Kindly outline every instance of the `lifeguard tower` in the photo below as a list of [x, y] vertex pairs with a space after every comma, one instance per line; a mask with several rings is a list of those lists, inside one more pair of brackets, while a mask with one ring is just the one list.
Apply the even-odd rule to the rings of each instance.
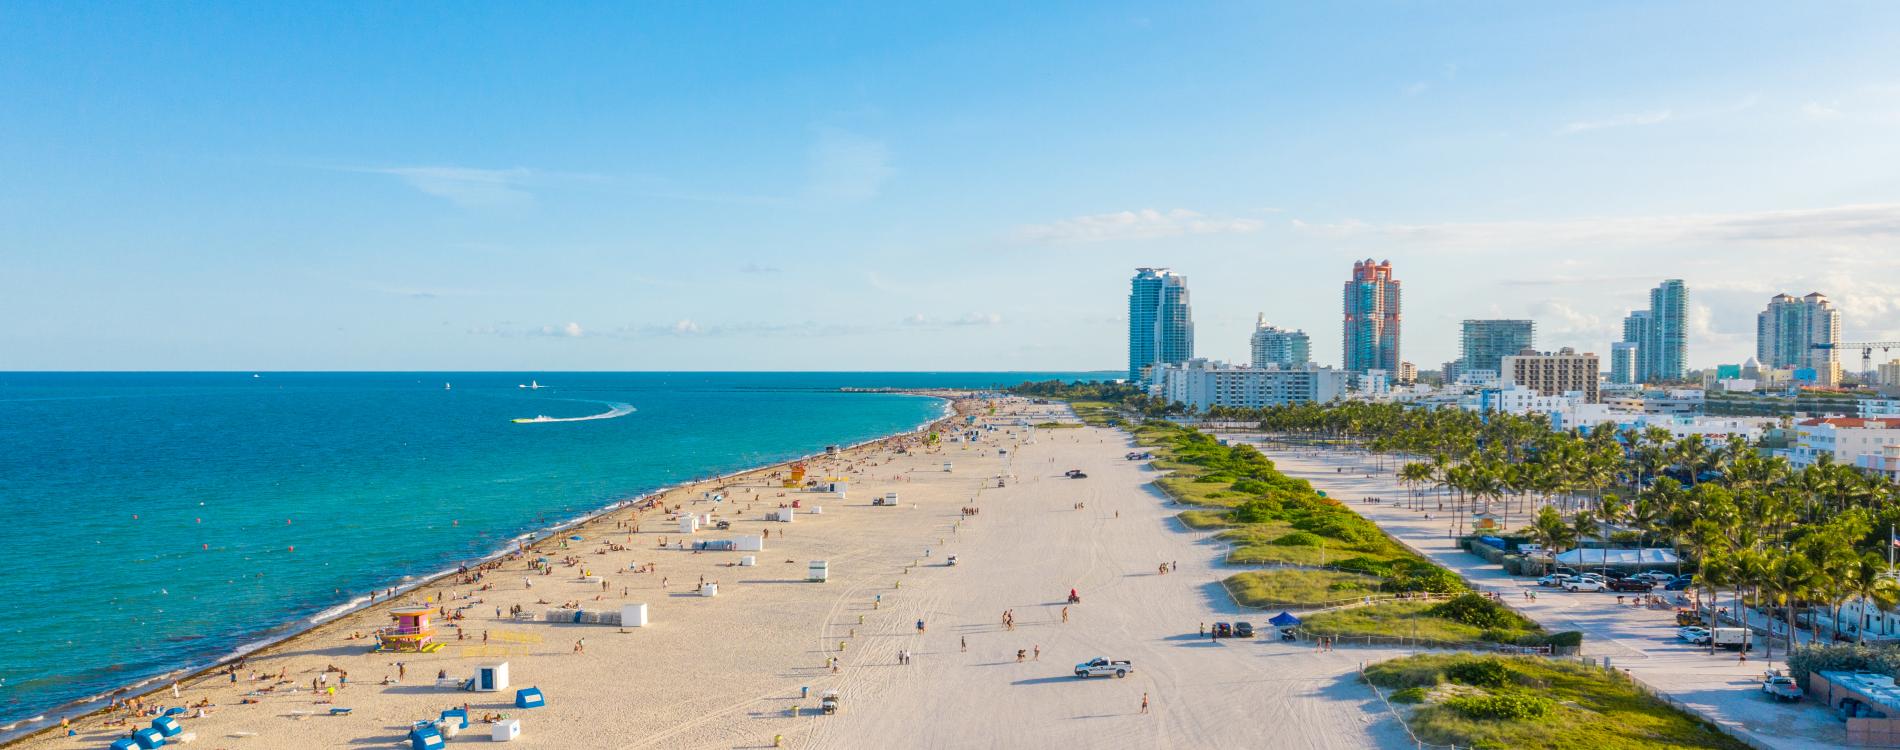
[[786, 488], [796, 488], [802, 486], [806, 474], [807, 468], [805, 462], [796, 462], [791, 465], [790, 470], [789, 477], [782, 481], [782, 486]]
[[394, 626], [376, 632], [379, 643], [377, 651], [391, 652], [430, 653], [441, 649], [443, 644], [434, 642], [435, 631], [430, 622], [433, 611], [425, 607], [392, 609], [391, 616], [397, 622]]

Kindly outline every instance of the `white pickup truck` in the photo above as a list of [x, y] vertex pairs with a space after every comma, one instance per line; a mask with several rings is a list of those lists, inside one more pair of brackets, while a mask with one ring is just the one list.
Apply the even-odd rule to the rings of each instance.
[[1075, 665], [1075, 672], [1076, 677], [1084, 677], [1113, 676], [1119, 678], [1124, 677], [1133, 670], [1131, 662], [1127, 660], [1112, 660], [1102, 657], [1098, 657], [1089, 661]]

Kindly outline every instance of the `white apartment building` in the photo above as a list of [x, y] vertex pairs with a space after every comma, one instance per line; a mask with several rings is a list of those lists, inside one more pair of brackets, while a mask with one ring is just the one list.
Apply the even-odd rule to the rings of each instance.
[[1306, 402], [1328, 402], [1345, 394], [1347, 373], [1328, 368], [1283, 369], [1235, 366], [1203, 359], [1192, 359], [1178, 365], [1165, 365], [1157, 369], [1151, 393], [1158, 397], [1204, 411], [1213, 406], [1256, 408]]
[[1852, 466], [1863, 466], [1863, 457], [1873, 463], [1885, 458], [1885, 447], [1900, 445], [1900, 419], [1870, 419], [1843, 417], [1805, 419], [1794, 424], [1795, 443], [1785, 452], [1789, 462], [1797, 468], [1813, 465], [1821, 455], [1831, 455], [1835, 463]]

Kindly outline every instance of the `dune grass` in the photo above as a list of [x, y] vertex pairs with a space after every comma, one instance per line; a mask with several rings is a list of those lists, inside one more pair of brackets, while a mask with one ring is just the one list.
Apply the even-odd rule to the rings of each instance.
[[1224, 583], [1238, 603], [1252, 607], [1311, 607], [1367, 595], [1379, 590], [1381, 580], [1371, 576], [1338, 571], [1285, 568], [1238, 573], [1225, 579]]
[[1426, 742], [1490, 750], [1556, 750], [1574, 748], [1597, 750], [1659, 750], [1691, 749], [1740, 750], [1747, 746], [1713, 727], [1656, 699], [1617, 674], [1571, 662], [1532, 657], [1509, 657], [1462, 654], [1426, 654], [1381, 662], [1365, 669], [1368, 681], [1381, 688], [1397, 691], [1415, 688], [1407, 696], [1422, 699], [1405, 710], [1411, 730]]
[[1536, 634], [1542, 630], [1538, 625], [1520, 617], [1508, 628], [1486, 628], [1459, 622], [1436, 614], [1432, 611], [1439, 603], [1430, 601], [1385, 601], [1374, 605], [1322, 612], [1303, 618], [1302, 629], [1313, 635], [1336, 636], [1375, 636], [1401, 638], [1418, 638], [1451, 643], [1479, 644], [1487, 642], [1506, 642], [1515, 636]]

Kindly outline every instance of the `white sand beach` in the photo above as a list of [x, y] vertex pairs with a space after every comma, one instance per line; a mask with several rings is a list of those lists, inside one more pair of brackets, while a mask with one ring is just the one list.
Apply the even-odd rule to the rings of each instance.
[[[1068, 416], [1064, 407], [965, 401], [958, 406], [997, 427], [974, 442], [895, 440], [812, 462], [810, 477], [849, 477], [849, 495], [785, 490], [763, 472], [723, 483], [724, 502], [713, 503], [700, 485], [667, 493], [662, 502], [732, 523], [683, 538], [674, 513], [617, 511], [550, 540], [471, 583], [448, 580], [398, 597], [398, 604], [424, 603], [464, 617], [436, 635], [445, 648], [428, 654], [371, 653], [369, 633], [390, 621], [382, 606], [345, 617], [249, 658], [235, 677], [211, 673], [143, 696], [146, 705], [210, 707], [181, 719], [196, 748], [322, 748], [401, 745], [411, 723], [466, 704], [474, 717], [497, 713], [522, 722], [522, 748], [851, 747], [1007, 748], [1048, 746], [1338, 748], [1409, 747], [1400, 728], [1356, 678], [1356, 665], [1397, 655], [1398, 651], [1342, 650], [1326, 654], [1269, 639], [1213, 643], [1196, 637], [1198, 623], [1224, 619], [1263, 621], [1272, 613], [1241, 613], [1219, 588], [1221, 548], [1173, 521], [1174, 508], [1148, 484], [1153, 472], [1124, 458], [1127, 436], [1105, 428], [1037, 429], [1023, 425]], [[569, 602], [616, 613], [624, 603], [647, 603], [651, 622], [641, 628], [515, 620], [506, 615], [516, 605], [535, 615]], [[78, 720], [75, 738], [49, 731], [18, 742], [18, 748], [104, 748], [128, 728], [104, 724], [116, 712]], [[466, 681], [479, 663], [509, 662], [512, 688], [495, 694], [437, 686], [437, 674]], [[1076, 679], [1071, 665], [1095, 656], [1133, 660], [1134, 672], [1125, 678]], [[735, 538], [770, 531], [762, 552], [681, 550], [679, 541]], [[515, 709], [513, 687], [543, 690], [546, 708]], [[767, 522], [765, 514], [795, 499], [802, 505], [792, 523]], [[825, 690], [840, 691], [843, 710], [834, 716], [815, 711]], [[489, 726], [479, 723], [448, 743], [488, 742]], [[828, 582], [805, 581], [810, 560], [829, 561]], [[719, 585], [716, 598], [695, 592], [701, 578]], [[546, 575], [526, 569], [539, 556], [553, 561]], [[871, 500], [893, 491], [896, 507], [873, 506]], [[1083, 598], [1062, 616], [1071, 587]], [[744, 555], [756, 555], [757, 567], [736, 566]], [[1003, 628], [1003, 612], [1014, 612], [1014, 630]]]

